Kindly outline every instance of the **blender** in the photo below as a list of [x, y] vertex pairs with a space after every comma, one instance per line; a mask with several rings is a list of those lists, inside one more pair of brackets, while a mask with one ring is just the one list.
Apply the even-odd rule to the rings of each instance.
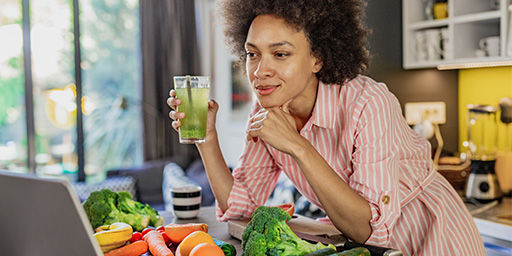
[[466, 188], [466, 197], [470, 199], [474, 199], [480, 202], [485, 203], [501, 198], [502, 194], [496, 177], [495, 168], [497, 136], [496, 107], [487, 105], [475, 105], [471, 104], [467, 106], [468, 110], [468, 140], [466, 145], [468, 148], [468, 154], [471, 161], [470, 169], [470, 173], [468, 177]]

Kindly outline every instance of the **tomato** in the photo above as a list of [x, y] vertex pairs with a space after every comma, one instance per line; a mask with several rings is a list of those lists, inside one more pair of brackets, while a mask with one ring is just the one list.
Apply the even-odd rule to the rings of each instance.
[[141, 232], [142, 236], [146, 235], [147, 233], [153, 230], [154, 229], [149, 228], [145, 228], [142, 232], [142, 234]]
[[164, 226], [160, 226], [155, 229], [155, 230], [161, 232], [159, 231], [164, 231], [165, 229], [165, 227]]
[[130, 238], [129, 242], [132, 243], [136, 241], [144, 239], [143, 238], [143, 237], [142, 233], [138, 232], [133, 232], [131, 239]]
[[283, 204], [276, 206], [282, 209], [287, 212], [290, 216], [294, 216], [293, 215], [295, 208], [295, 206], [293, 202], [291, 203]]
[[159, 231], [162, 235], [165, 243], [167, 246], [170, 242], [171, 244], [171, 241], [167, 234], [166, 235], [165, 230], [159, 230]]

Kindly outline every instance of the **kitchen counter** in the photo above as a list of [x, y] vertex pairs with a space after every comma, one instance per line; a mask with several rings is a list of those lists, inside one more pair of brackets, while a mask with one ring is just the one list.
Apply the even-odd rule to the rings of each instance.
[[[501, 203], [490, 205], [478, 205], [466, 203], [467, 208], [472, 214], [477, 227], [485, 243], [510, 248], [512, 248], [512, 198], [504, 198]], [[208, 224], [208, 233], [217, 239], [233, 244], [237, 251], [237, 255], [241, 255], [242, 250], [241, 245], [241, 241], [231, 236], [228, 232], [228, 227], [227, 223], [217, 221], [216, 216], [215, 207], [202, 207], [197, 218], [184, 220], [176, 218], [171, 212], [165, 211], [159, 213], [163, 216], [166, 224], [173, 223], [204, 223]]]
[[466, 203], [468, 209], [472, 215], [475, 223], [482, 237], [482, 239], [486, 248], [487, 255], [512, 255], [512, 198], [504, 198], [501, 202], [496, 201], [492, 203], [474, 205], [476, 204]]
[[481, 234], [484, 235], [512, 242], [512, 198], [504, 198], [501, 203], [497, 202], [477, 206], [473, 204], [467, 203], [466, 205], [468, 209], [473, 216], [475, 222]]
[[216, 239], [227, 242], [235, 246], [237, 253], [237, 255], [241, 255], [242, 252], [241, 241], [234, 238], [228, 233], [228, 228], [227, 223], [217, 221], [215, 207], [211, 206], [209, 207], [201, 207], [200, 212], [197, 218], [191, 219], [182, 220], [175, 217], [172, 212], [165, 211], [159, 212], [162, 217], [164, 217], [165, 224], [176, 223], [182, 224], [187, 223], [204, 223], [208, 224], [208, 233]]

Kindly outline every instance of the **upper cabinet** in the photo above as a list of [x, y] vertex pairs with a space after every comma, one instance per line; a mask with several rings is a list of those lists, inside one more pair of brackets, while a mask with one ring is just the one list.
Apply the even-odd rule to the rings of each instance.
[[438, 0], [402, 0], [403, 15], [403, 65], [405, 69], [424, 68], [436, 67], [441, 64], [449, 64], [496, 61], [507, 61], [512, 60], [512, 9], [511, 0], [450, 0], [446, 1]]

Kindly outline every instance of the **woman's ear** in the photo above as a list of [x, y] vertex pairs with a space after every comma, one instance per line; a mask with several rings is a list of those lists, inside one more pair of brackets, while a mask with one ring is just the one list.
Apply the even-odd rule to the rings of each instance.
[[317, 73], [321, 70], [323, 66], [323, 62], [318, 58], [314, 57], [315, 61], [313, 68], [313, 73]]

